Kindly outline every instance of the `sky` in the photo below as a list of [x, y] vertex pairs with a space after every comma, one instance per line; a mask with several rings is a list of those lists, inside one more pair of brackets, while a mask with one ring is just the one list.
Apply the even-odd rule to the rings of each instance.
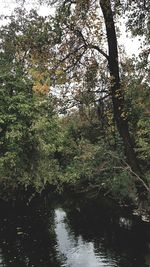
[[[17, 5], [16, 1], [18, 0], [0, 0], [0, 7], [1, 5], [0, 11], [0, 15], [10, 15], [13, 11], [16, 7], [17, 9]], [[50, 13], [54, 13], [54, 8], [47, 8], [47, 6], [43, 5], [39, 5], [32, 0], [32, 1], [26, 1], [26, 4], [23, 6], [28, 10], [29, 10], [34, 7], [38, 9], [38, 11], [39, 15], [43, 15], [45, 16], [49, 14]], [[32, 2], [32, 4], [30, 3]]]
[[[131, 34], [129, 33], [128, 32], [128, 37], [125, 29], [124, 21], [122, 19], [121, 26], [121, 36], [118, 41], [119, 45], [123, 46], [128, 56], [132, 56], [134, 54], [137, 56], [139, 52], [139, 47], [140, 49], [141, 41], [137, 38], [139, 37], [133, 38], [131, 38]], [[39, 14], [40, 15], [46, 16], [47, 15], [52, 14], [56, 11], [55, 10], [54, 8], [47, 7], [46, 5], [42, 5], [34, 4], [36, 1], [30, 1], [26, 1], [25, 7], [28, 11], [29, 10], [34, 7], [35, 7]], [[16, 1], [14, 0], [0, 0], [0, 15], [10, 15], [17, 6]], [[32, 6], [31, 3], [31, 2], [32, 2]]]

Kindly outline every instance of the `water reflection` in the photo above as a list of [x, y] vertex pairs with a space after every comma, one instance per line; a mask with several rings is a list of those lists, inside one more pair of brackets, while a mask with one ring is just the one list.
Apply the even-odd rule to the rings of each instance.
[[42, 207], [38, 207], [34, 209], [29, 209], [26, 214], [15, 214], [15, 212], [10, 215], [8, 214], [6, 218], [1, 218], [0, 223], [0, 250], [1, 248], [0, 257], [0, 267], [41, 267], [60, 266], [56, 259], [55, 246], [55, 238], [53, 228], [53, 218], [54, 210], [47, 210]]
[[84, 267], [92, 267], [117, 266], [115, 259], [107, 258], [103, 255], [99, 253], [97, 253], [94, 247], [94, 242], [85, 242], [80, 234], [78, 237], [75, 237], [74, 233], [72, 232], [67, 223], [67, 218], [66, 211], [65, 213], [62, 209], [58, 209], [56, 210], [55, 211], [55, 228], [57, 243], [57, 247], [58, 254], [63, 262], [62, 266], [71, 267], [77, 267], [75, 266]]
[[0, 212], [0, 267], [107, 267], [150, 267], [150, 233], [148, 224], [144, 225], [138, 223], [124, 214], [120, 215], [112, 216], [112, 209], [99, 207], [99, 204], [88, 202], [86, 205], [82, 200], [82, 203], [72, 202], [67, 201], [68, 205], [64, 204], [58, 209], [58, 202], [55, 206], [51, 203], [36, 205], [20, 212], [13, 210], [8, 210], [3, 216]]

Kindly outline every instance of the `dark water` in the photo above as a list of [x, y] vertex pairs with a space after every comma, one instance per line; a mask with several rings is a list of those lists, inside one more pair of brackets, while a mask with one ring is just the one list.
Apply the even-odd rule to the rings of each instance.
[[0, 266], [22, 267], [30, 266], [35, 267], [53, 267], [57, 266], [76, 267], [150, 267], [150, 227], [148, 223], [141, 223], [139, 220], [124, 213], [114, 211], [111, 206], [100, 205], [95, 202], [88, 204], [81, 200], [79, 203], [69, 202], [60, 205], [44, 204], [37, 204], [25, 210], [8, 210], [3, 211], [0, 217]]

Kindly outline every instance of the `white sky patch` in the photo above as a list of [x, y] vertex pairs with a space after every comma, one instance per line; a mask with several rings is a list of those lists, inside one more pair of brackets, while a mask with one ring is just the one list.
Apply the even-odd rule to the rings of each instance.
[[52, 15], [56, 14], [55, 13], [55, 8], [53, 8], [49, 6], [49, 7], [43, 5], [41, 6], [40, 7], [38, 11], [38, 14], [42, 16], [47, 16], [51, 14]]
[[124, 47], [127, 54], [127, 55], [132, 56], [133, 54], [138, 55], [141, 49], [143, 41], [144, 41], [144, 38], [136, 37], [133, 38], [131, 35], [131, 32], [126, 32], [126, 27], [125, 25], [126, 21], [125, 19], [121, 19], [119, 25], [120, 23], [121, 34], [120, 38], [118, 40], [119, 45], [123, 46]]
[[[119, 25], [119, 26], [121, 29], [121, 35], [119, 39], [118, 40], [118, 44], [124, 48], [126, 53], [128, 56], [132, 56], [133, 54], [138, 55], [140, 51], [140, 49], [142, 42], [138, 37], [131, 38], [131, 34], [129, 32], [128, 35], [127, 35], [125, 27], [125, 19], [121, 19]], [[26, 0], [26, 4], [20, 6], [23, 7], [24, 6], [27, 11], [29, 11], [33, 8], [35, 8], [37, 11], [39, 15], [43, 16], [54, 15], [55, 13], [55, 8], [43, 4], [43, 5], [38, 4], [37, 1], [32, 1], [34, 0], [28, 1]], [[20, 1], [19, 3], [19, 0], [17, 5], [16, 0], [0, 0], [0, 7], [1, 5], [0, 11], [0, 15], [11, 15], [16, 8], [19, 7], [21, 0]], [[2, 21], [1, 19], [0, 25], [4, 25], [5, 21]]]
[[[0, 5], [1, 7], [0, 11], [0, 15], [11, 15], [14, 9], [17, 8], [18, 5], [17, 4], [15, 0], [0, 0]], [[26, 5], [26, 8], [28, 8], [28, 5]]]
[[[41, 4], [36, 3], [36, 1], [26, 1], [26, 3], [22, 5], [21, 4], [22, 9], [23, 7], [28, 11], [35, 8], [37, 11], [39, 15], [43, 16], [47, 16], [51, 14], [53, 15], [55, 12], [55, 8], [53, 8], [49, 6], [43, 5], [39, 5]], [[11, 15], [14, 10], [15, 9], [20, 6], [21, 0], [19, 4], [19, 0], [18, 3], [18, 5], [15, 0], [0, 0], [0, 7], [1, 5], [0, 11], [0, 15]]]

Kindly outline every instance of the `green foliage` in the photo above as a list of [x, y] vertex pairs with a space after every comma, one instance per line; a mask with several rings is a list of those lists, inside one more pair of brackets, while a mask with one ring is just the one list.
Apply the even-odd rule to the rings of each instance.
[[[147, 70], [145, 60], [145, 58], [141, 59], [138, 61], [134, 59], [133, 59], [132, 63], [130, 60], [130, 71], [128, 70], [130, 74], [130, 78], [125, 78], [126, 83], [128, 87], [126, 91], [126, 108], [129, 115], [130, 125], [131, 131], [135, 141], [135, 148], [139, 158], [142, 163], [144, 167], [144, 171], [149, 168], [150, 153], [149, 152], [150, 148], [149, 143], [150, 145], [150, 138], [149, 140], [150, 132], [150, 100], [149, 102], [150, 96], [149, 83], [147, 74]], [[141, 68], [143, 68], [142, 72]], [[129, 63], [128, 66], [129, 68]]]
[[137, 139], [137, 149], [139, 153], [139, 157], [146, 162], [149, 167], [150, 157], [150, 118], [144, 118], [140, 120], [139, 120], [138, 124]]
[[22, 65], [13, 61], [9, 61], [10, 59], [5, 52], [1, 52], [2, 64], [0, 67], [0, 134], [0, 179], [1, 197], [5, 199], [15, 197], [18, 190], [26, 190], [30, 185], [38, 191], [42, 190], [47, 182], [55, 184], [59, 170], [59, 165], [55, 155], [58, 143], [59, 128], [57, 116], [55, 115], [53, 101], [52, 97], [42, 93], [33, 93], [33, 82], [24, 71]]
[[10, 85], [8, 80], [3, 80], [3, 84], [1, 84], [0, 92], [3, 97], [0, 100], [0, 128], [1, 132], [0, 151], [0, 178], [1, 186], [5, 188], [10, 185], [16, 189], [18, 186], [28, 187], [29, 184], [37, 188], [37, 190], [41, 189], [47, 181], [54, 180], [57, 172], [58, 172], [57, 161], [54, 157], [54, 155], [56, 148], [56, 143], [58, 132], [58, 128], [50, 97], [37, 95], [32, 93], [32, 85], [29, 80], [27, 84], [21, 76], [18, 80], [11, 78], [11, 95], [10, 92]]
[[127, 27], [131, 30], [133, 35], [138, 36], [138, 35], [145, 36], [149, 43], [150, 38], [149, 40], [150, 33], [149, 35], [150, 29], [150, 14], [149, 12], [150, 4], [148, 0], [140, 1], [142, 0], [135, 0], [131, 1], [129, 0], [125, 2], [127, 3], [123, 3], [127, 12], [128, 19], [127, 22]]
[[[27, 15], [24, 10], [18, 9], [10, 19], [10, 23], [1, 28], [0, 58], [0, 147], [0, 197], [5, 198], [11, 198], [19, 192], [24, 193], [31, 187], [37, 192], [41, 192], [48, 184], [61, 191], [66, 186], [85, 191], [96, 189], [97, 193], [102, 192], [105, 196], [109, 195], [121, 202], [130, 200], [134, 203], [137, 198], [136, 182], [125, 161], [125, 156], [123, 150], [123, 143], [117, 131], [112, 108], [110, 87], [112, 82], [106, 70], [107, 62], [107, 55], [96, 45], [101, 43], [101, 37], [103, 33], [102, 23], [96, 3], [91, 1], [85, 1], [81, 4], [79, 0], [72, 10], [68, 0], [64, 6], [59, 6], [55, 17], [43, 18], [33, 10]], [[134, 139], [136, 152], [146, 171], [146, 180], [149, 184], [150, 141], [149, 98], [149, 90], [148, 71], [145, 67], [148, 59], [147, 52], [144, 59], [135, 64], [135, 60], [127, 60], [122, 67], [122, 87], [125, 93], [125, 108], [121, 114], [124, 119], [128, 118], [131, 135]], [[66, 98], [70, 106], [75, 106], [75, 110], [67, 111], [68, 106], [64, 103]], [[50, 91], [51, 85], [56, 86], [56, 98]], [[121, 5], [117, 2], [112, 8], [120, 12]], [[65, 115], [59, 114], [56, 110], [65, 109]], [[98, 51], [105, 57], [103, 61]], [[90, 42], [94, 40], [93, 47]], [[63, 87], [63, 93], [59, 92]]]
[[90, 130], [90, 125], [84, 123], [84, 128], [80, 127], [82, 125], [79, 114], [75, 113], [75, 117], [74, 114], [61, 119], [61, 136], [59, 146], [58, 145], [56, 156], [59, 162], [60, 169], [60, 174], [58, 178], [58, 183], [63, 185], [62, 187], [66, 185], [70, 187], [74, 188], [75, 192], [77, 190], [85, 192], [89, 190], [96, 190], [97, 194], [100, 193], [104, 194], [111, 196], [121, 202], [133, 199], [132, 200], [133, 203], [136, 198], [136, 194], [135, 183], [134, 179], [124, 163], [124, 156], [118, 142], [118, 151], [112, 151], [111, 147], [109, 143], [102, 139], [97, 140], [97, 142], [93, 142], [93, 136], [89, 135], [89, 139], [85, 137], [85, 124], [87, 133], [88, 131], [88, 126]]
[[128, 202], [132, 200], [132, 204], [133, 202], [135, 204], [137, 196], [137, 192], [135, 186], [134, 180], [131, 174], [130, 174], [125, 168], [121, 170], [117, 173], [114, 173], [112, 180], [110, 180], [109, 188], [111, 188], [111, 193], [115, 200], [118, 200], [123, 202], [127, 201]]

